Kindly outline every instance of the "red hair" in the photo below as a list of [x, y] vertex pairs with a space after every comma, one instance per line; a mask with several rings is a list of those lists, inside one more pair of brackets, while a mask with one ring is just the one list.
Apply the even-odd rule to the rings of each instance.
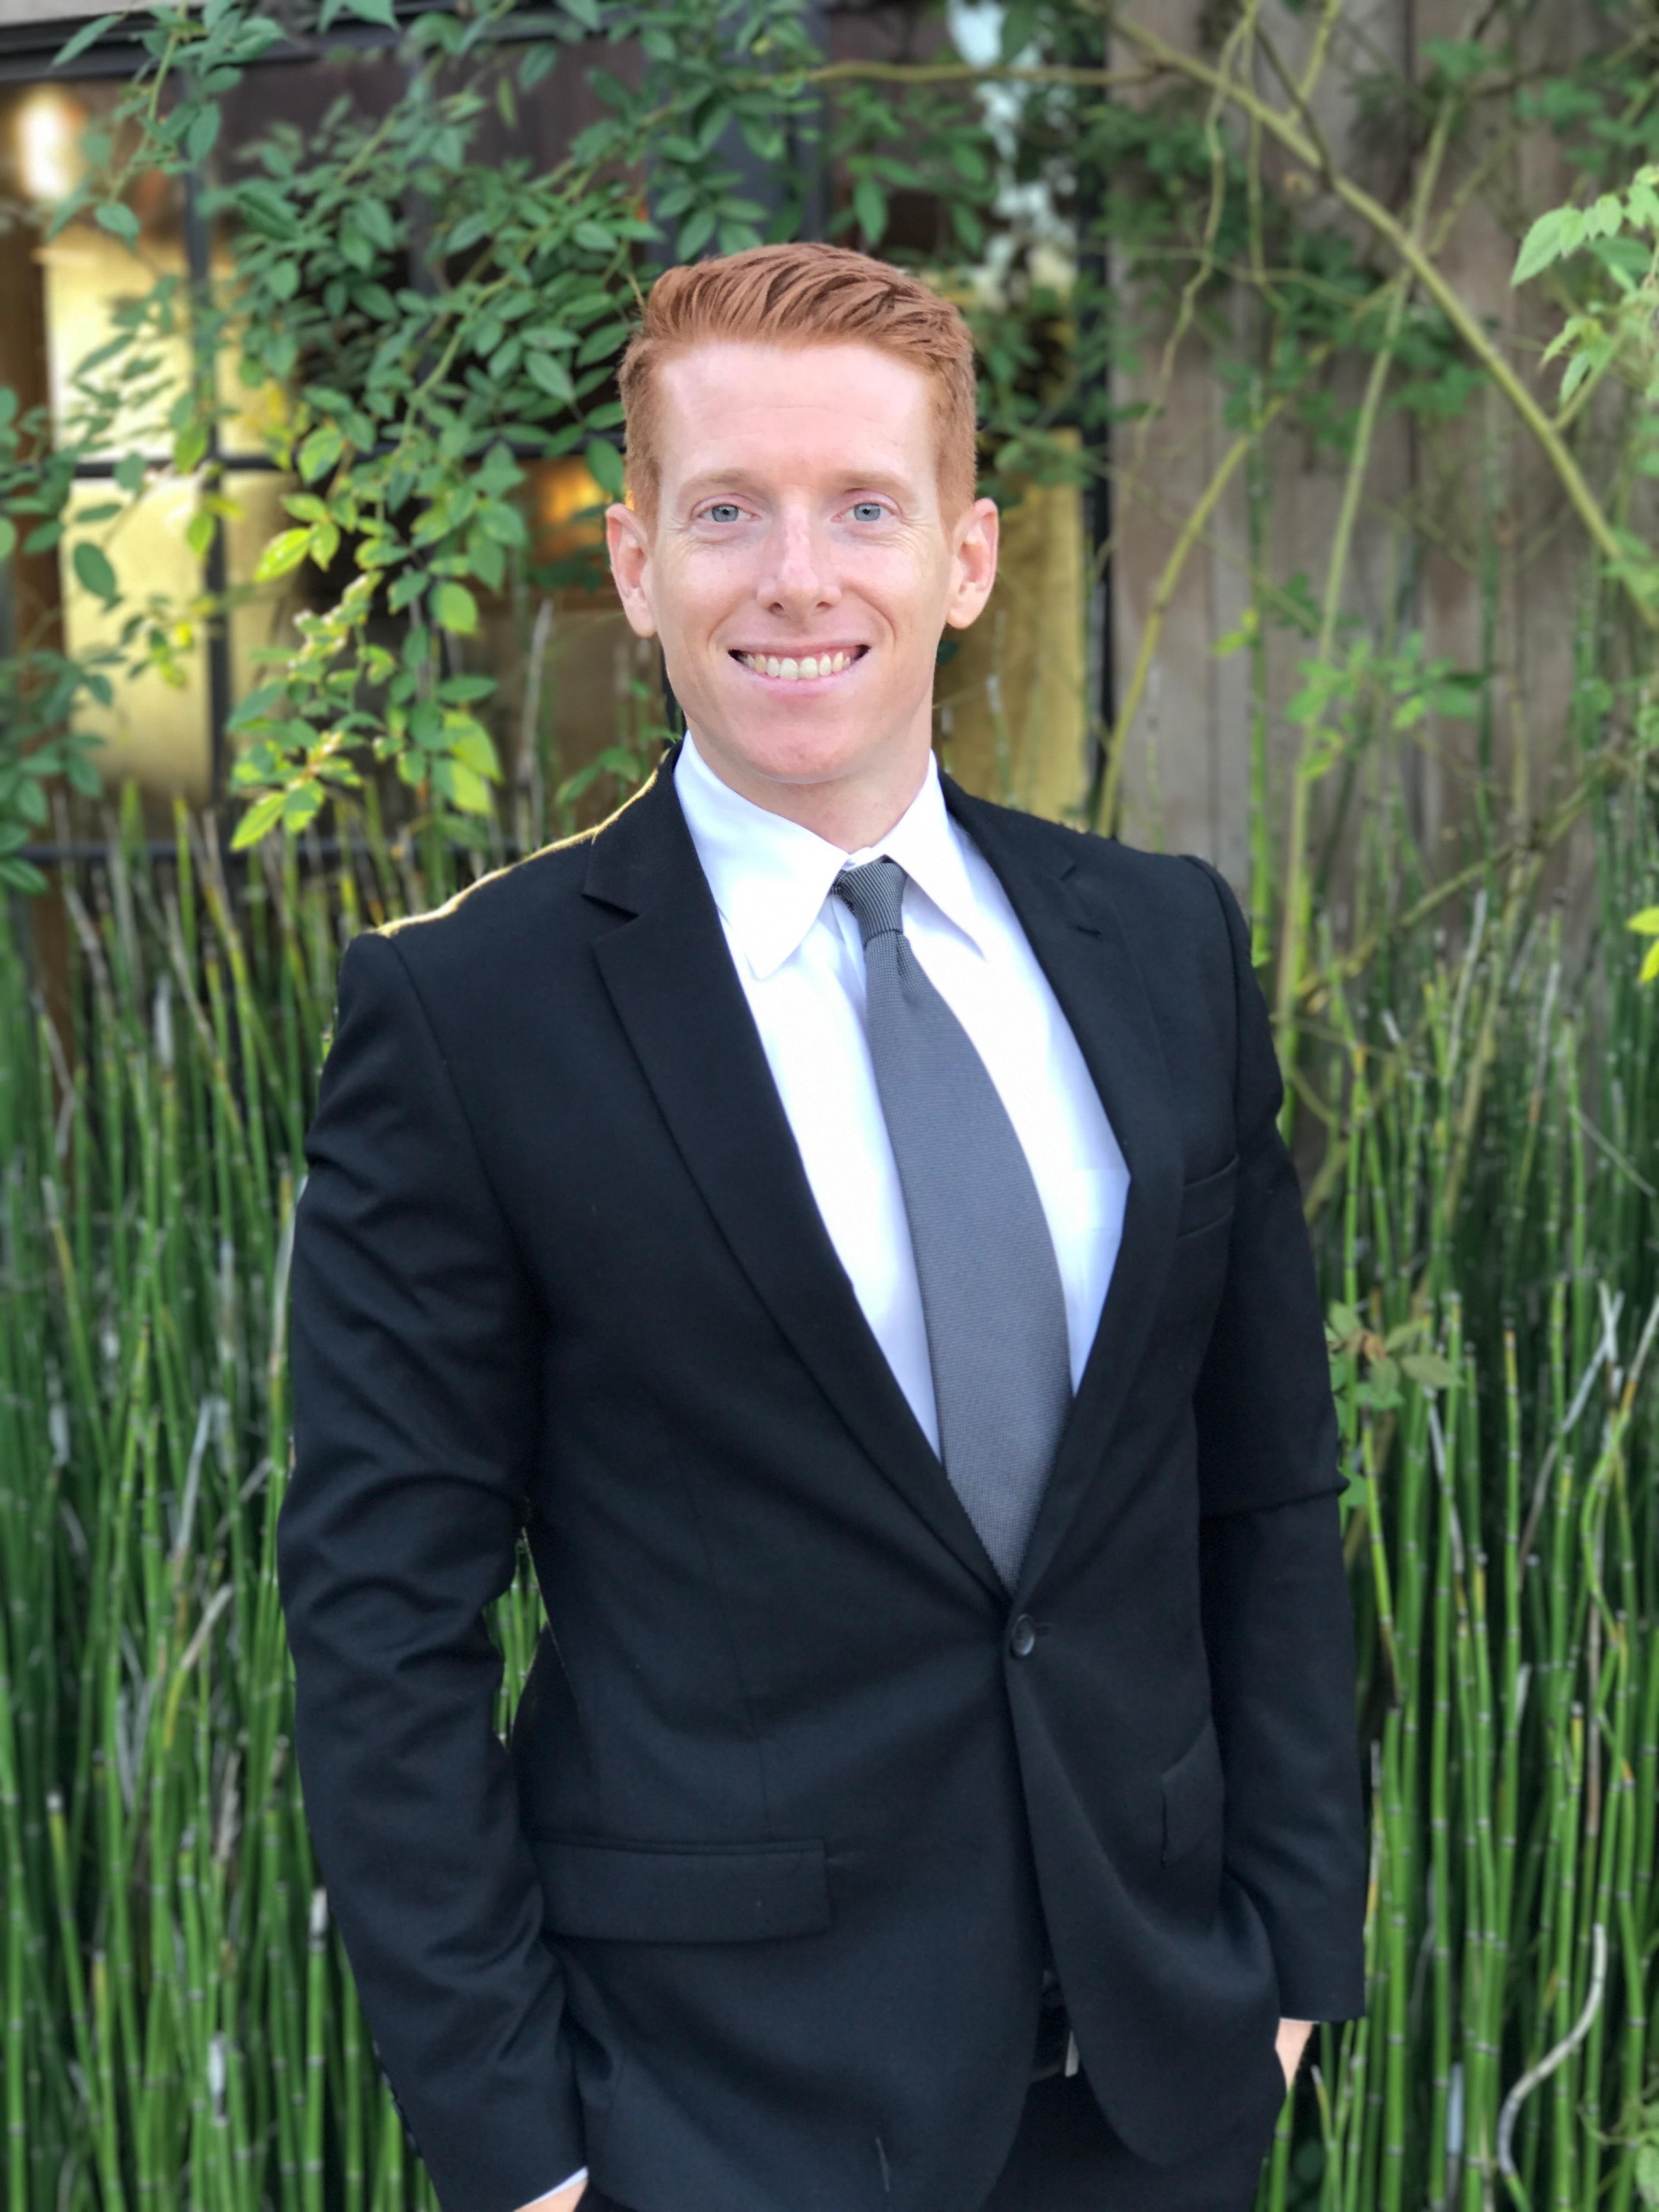
[[626, 424], [626, 474], [629, 501], [647, 525], [653, 524], [659, 489], [657, 369], [665, 361], [700, 343], [722, 341], [784, 346], [862, 343], [908, 362], [927, 375], [933, 390], [939, 486], [942, 507], [952, 515], [973, 499], [976, 477], [976, 389], [971, 337], [958, 310], [915, 276], [848, 247], [811, 242], [766, 246], [667, 270], [656, 280], [647, 299], [644, 319], [623, 353], [617, 376]]

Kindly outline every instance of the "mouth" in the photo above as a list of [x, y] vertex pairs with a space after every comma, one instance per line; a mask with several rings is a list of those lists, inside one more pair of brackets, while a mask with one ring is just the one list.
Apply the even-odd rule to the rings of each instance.
[[813, 653], [780, 654], [746, 652], [732, 648], [730, 657], [754, 675], [768, 680], [789, 684], [821, 683], [841, 677], [865, 656], [869, 648], [862, 644], [842, 647], [820, 648]]

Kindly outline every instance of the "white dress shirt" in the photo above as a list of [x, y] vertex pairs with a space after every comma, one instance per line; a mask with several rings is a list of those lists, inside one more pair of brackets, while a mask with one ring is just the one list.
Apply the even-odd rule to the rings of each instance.
[[988, 1068], [1030, 1164], [1056, 1254], [1066, 1305], [1073, 1389], [1079, 1382], [1118, 1253], [1128, 1179], [1127, 1166], [1073, 1034], [994, 871], [948, 813], [932, 756], [922, 787], [900, 821], [876, 844], [851, 854], [735, 793], [705, 764], [688, 732], [675, 770], [674, 785], [819, 1211], [868, 1323], [935, 1452], [939, 1430], [923, 1312], [902, 1194], [865, 1038], [865, 958], [856, 920], [830, 888], [841, 868], [890, 855], [910, 878], [902, 908], [906, 934], [929, 978], [957, 1017]]
[[994, 872], [949, 813], [932, 756], [921, 788], [897, 823], [872, 846], [852, 854], [737, 793], [710, 770], [688, 732], [675, 769], [674, 784], [817, 1206], [865, 1316], [922, 1429], [938, 1451], [939, 1427], [923, 1311], [902, 1190], [865, 1039], [865, 957], [856, 919], [830, 890], [840, 869], [889, 855], [907, 872], [904, 929], [917, 958], [971, 1039], [992, 1079], [1030, 1165], [1058, 1261], [1066, 1306], [1073, 1385], [1079, 1382], [1118, 1253], [1128, 1179], [1126, 1164], [1076, 1041]]

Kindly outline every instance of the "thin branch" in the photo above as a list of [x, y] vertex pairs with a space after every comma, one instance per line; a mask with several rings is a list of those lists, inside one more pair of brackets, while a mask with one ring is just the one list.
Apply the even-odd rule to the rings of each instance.
[[[1275, 996], [1275, 1037], [1283, 1071], [1294, 1066], [1297, 1047], [1296, 1011], [1299, 981], [1306, 959], [1311, 885], [1308, 866], [1315, 748], [1323, 732], [1317, 723], [1305, 725], [1292, 775], [1287, 846], [1287, 872], [1281, 924], [1280, 956]], [[1382, 339], [1370, 368], [1351, 452], [1329, 562], [1315, 659], [1324, 665], [1332, 659], [1352, 544], [1377, 421], [1400, 326], [1412, 289], [1410, 271], [1402, 266], [1393, 281]], [[1415, 243], [1424, 235], [1450, 131], [1451, 103], [1442, 102], [1414, 191], [1408, 236]], [[1287, 1092], [1285, 1129], [1288, 1137], [1293, 1103]]]
[[1153, 67], [1109, 70], [1091, 66], [986, 64], [969, 63], [914, 63], [848, 60], [823, 65], [787, 78], [755, 78], [754, 82], [763, 88], [783, 84], [789, 88], [852, 81], [898, 82], [907, 83], [975, 83], [986, 81], [1070, 85], [1109, 90], [1146, 87], [1159, 72]]
[[[1547, 416], [1425, 247], [1382, 204], [1339, 169], [1327, 179], [1334, 194], [1371, 229], [1411, 271], [1510, 404], [1544, 453], [1591, 538], [1613, 569], [1644, 626], [1659, 629], [1659, 609], [1643, 598], [1627, 575], [1625, 553], [1602, 507]], [[1226, 77], [1199, 58], [1184, 53], [1142, 25], [1105, 9], [1115, 33], [1159, 65], [1233, 103], [1278, 143], [1297, 164], [1316, 176], [1326, 175], [1316, 150], [1292, 123], [1249, 88]]]
[[1115, 819], [1127, 739], [1146, 684], [1164, 618], [1183, 569], [1223, 494], [1250, 447], [1323, 364], [1331, 349], [1328, 341], [1310, 350], [1302, 378], [1274, 397], [1256, 420], [1233, 441], [1188, 517], [1160, 574], [1142, 629], [1135, 665], [1109, 736], [1107, 769], [1095, 822], [1110, 826]]

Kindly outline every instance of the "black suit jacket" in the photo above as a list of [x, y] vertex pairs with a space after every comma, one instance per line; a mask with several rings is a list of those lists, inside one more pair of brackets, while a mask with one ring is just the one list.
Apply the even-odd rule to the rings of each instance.
[[[1146, 2160], [1176, 2161], [1282, 2099], [1276, 2021], [1360, 2014], [1365, 1856], [1352, 1640], [1324, 1334], [1293, 1168], [1274, 1127], [1281, 1089], [1238, 908], [1206, 865], [1142, 854], [946, 791], [948, 805], [995, 868], [1077, 1036], [1131, 1171], [1120, 1259], [1016, 1591], [1006, 1594], [869, 1330], [815, 1205], [666, 769], [602, 829], [490, 877], [433, 916], [358, 938], [349, 949], [296, 1229], [291, 1285], [295, 1464], [279, 1520], [279, 1573], [297, 1674], [297, 1750], [317, 1854], [379, 2051], [448, 2212], [507, 2212], [587, 2160], [598, 2186], [647, 2212], [970, 2212], [988, 2191], [1015, 2130], [1029, 2074], [1047, 1931], [1087, 2075], [1115, 2129]], [[508, 1744], [491, 1724], [500, 1663], [479, 1613], [508, 1583], [525, 1528], [549, 1617]]]

